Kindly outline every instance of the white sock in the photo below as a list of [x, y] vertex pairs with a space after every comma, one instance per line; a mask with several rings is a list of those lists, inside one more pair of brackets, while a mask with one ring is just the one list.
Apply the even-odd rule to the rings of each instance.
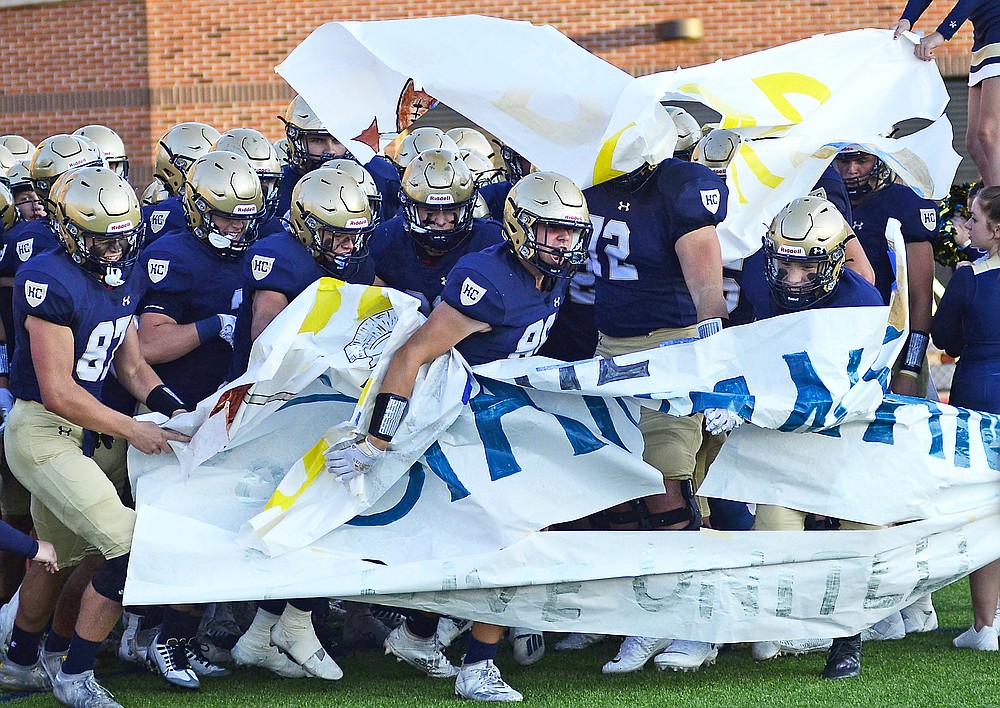
[[306, 630], [312, 630], [312, 615], [311, 611], [307, 611], [299, 610], [289, 603], [285, 608], [279, 620], [283, 627], [293, 633], [299, 633]]
[[270, 645], [270, 630], [279, 620], [279, 616], [258, 608], [253, 620], [245, 635], [251, 640], [258, 644], [262, 643], [265, 645]]

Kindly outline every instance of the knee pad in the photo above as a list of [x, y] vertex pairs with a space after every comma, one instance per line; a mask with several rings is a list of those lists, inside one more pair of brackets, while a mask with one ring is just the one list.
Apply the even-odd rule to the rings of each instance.
[[643, 499], [635, 502], [641, 506], [641, 514], [645, 517], [640, 523], [640, 528], [644, 530], [651, 530], [660, 529], [681, 523], [687, 522], [686, 526], [678, 530], [697, 530], [701, 528], [702, 516], [696, 500], [692, 479], [679, 480], [683, 497], [686, 505], [670, 511], [659, 513], [650, 513]]
[[123, 591], [126, 579], [128, 564], [130, 553], [105, 561], [95, 574], [91, 582], [96, 592], [116, 603], [122, 603]]

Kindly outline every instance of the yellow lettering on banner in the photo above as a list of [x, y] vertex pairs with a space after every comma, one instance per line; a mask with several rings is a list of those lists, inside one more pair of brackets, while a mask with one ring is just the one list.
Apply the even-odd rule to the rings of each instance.
[[388, 297], [384, 295], [382, 288], [373, 286], [367, 286], [361, 296], [359, 300], [357, 311], [358, 319], [363, 320], [378, 313], [391, 309], [392, 305]]
[[821, 104], [830, 98], [831, 92], [827, 86], [813, 77], [794, 72], [780, 72], [755, 78], [753, 81], [760, 89], [779, 112], [792, 123], [800, 123], [804, 119], [797, 109], [786, 98], [787, 94], [799, 94], [811, 97]]
[[332, 278], [325, 277], [320, 279], [319, 285], [315, 297], [313, 307], [305, 318], [298, 333], [311, 333], [316, 334], [326, 326], [333, 314], [339, 310], [342, 299], [339, 289], [345, 282]]
[[729, 172], [728, 175], [737, 194], [738, 198], [740, 204], [748, 204], [749, 200], [745, 196], [742, 191], [740, 184], [740, 176], [737, 164], [733, 161], [728, 168]]
[[613, 156], [619, 140], [626, 130], [635, 125], [635, 123], [631, 123], [604, 141], [598, 153], [594, 168], [594, 177], [593, 181], [595, 185], [621, 176], [627, 174], [612, 167]]
[[760, 182], [771, 189], [775, 189], [783, 182], [785, 178], [774, 174], [765, 166], [755, 151], [751, 148], [747, 142], [743, 142], [738, 152], [744, 159], [750, 169]]
[[280, 487], [274, 493], [265, 506], [264, 510], [277, 507], [286, 512], [294, 503], [311, 485], [325, 468], [325, 461], [324, 454], [329, 446], [325, 438], [321, 438], [302, 458], [305, 475], [305, 479], [296, 491], [289, 496], [280, 491]]
[[743, 127], [752, 127], [757, 125], [757, 121], [754, 116], [740, 112], [730, 106], [704, 86], [700, 84], [688, 84], [681, 86], [678, 90], [685, 93], [697, 94], [703, 97], [708, 105], [723, 115], [720, 123], [720, 127], [729, 129]]
[[[535, 92], [529, 88], [514, 88], [509, 90], [501, 97], [490, 102], [493, 106], [519, 123], [531, 129], [553, 143], [565, 147], [578, 147], [582, 144], [595, 142], [601, 135], [609, 117], [601, 107], [578, 99], [576, 115], [567, 120], [554, 119], [530, 109], [528, 105]], [[563, 98], [564, 101], [573, 99]]]

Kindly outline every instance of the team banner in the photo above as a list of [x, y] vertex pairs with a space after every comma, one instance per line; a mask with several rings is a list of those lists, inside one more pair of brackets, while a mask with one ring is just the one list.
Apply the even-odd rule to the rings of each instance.
[[[330, 130], [348, 144], [363, 163], [375, 150], [352, 138], [375, 121], [383, 133], [395, 118], [396, 98], [413, 81], [457, 111], [495, 134], [541, 168], [566, 174], [583, 187], [611, 179], [647, 162], [656, 163], [671, 152], [677, 136], [659, 102], [663, 98], [698, 101], [722, 113], [721, 125], [746, 137], [726, 177], [730, 192], [727, 218], [719, 229], [725, 262], [731, 263], [759, 248], [762, 231], [784, 204], [810, 191], [839, 148], [858, 144], [882, 157], [903, 181], [925, 198], [945, 198], [961, 158], [952, 149], [952, 128], [943, 111], [949, 97], [935, 63], [915, 59], [911, 35], [893, 41], [891, 31], [868, 29], [815, 37], [733, 59], [634, 78], [587, 52], [551, 27], [476, 16], [465, 16], [364, 23], [329, 23], [315, 30], [276, 70], [310, 103]], [[928, 125], [910, 136], [895, 137], [895, 127], [914, 118]]]

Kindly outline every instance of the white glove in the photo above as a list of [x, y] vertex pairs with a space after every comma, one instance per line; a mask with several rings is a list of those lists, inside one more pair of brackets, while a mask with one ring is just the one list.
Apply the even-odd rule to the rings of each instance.
[[704, 410], [705, 422], [705, 427], [708, 432], [713, 435], [718, 435], [729, 432], [743, 424], [744, 419], [727, 409], [717, 408], [708, 408]]
[[237, 317], [230, 314], [220, 314], [217, 315], [220, 319], [222, 325], [219, 336], [232, 347], [235, 333], [235, 329]]
[[10, 411], [13, 407], [15, 399], [7, 388], [0, 388], [0, 432], [4, 429]]
[[327, 471], [342, 481], [347, 482], [370, 471], [386, 452], [375, 447], [369, 443], [366, 436], [357, 441], [352, 437], [346, 437], [333, 444], [324, 454]]

